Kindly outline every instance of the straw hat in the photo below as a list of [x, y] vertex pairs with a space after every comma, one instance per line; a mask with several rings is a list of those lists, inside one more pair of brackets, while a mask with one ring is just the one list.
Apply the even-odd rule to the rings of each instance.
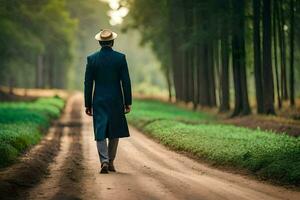
[[95, 35], [95, 39], [99, 41], [110, 41], [115, 39], [116, 37], [117, 39], [117, 34], [108, 29], [104, 29], [102, 30], [98, 33]]

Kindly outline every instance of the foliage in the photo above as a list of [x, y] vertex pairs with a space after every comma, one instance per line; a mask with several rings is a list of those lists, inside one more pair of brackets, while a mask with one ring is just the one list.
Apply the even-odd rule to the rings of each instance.
[[246, 170], [260, 177], [286, 184], [300, 185], [300, 171], [299, 167], [300, 161], [300, 138], [294, 138], [284, 134], [280, 135], [260, 130], [254, 130], [228, 125], [214, 124], [213, 118], [203, 113], [188, 111], [169, 104], [153, 101], [138, 100], [133, 103], [135, 109], [128, 117], [129, 122], [159, 140], [164, 144], [174, 149], [187, 152], [214, 165], [233, 167]]
[[103, 10], [102, 3], [97, 0], [43, 0], [39, 1], [31, 0], [0, 0], [0, 7], [0, 40], [1, 44], [0, 49], [0, 84], [12, 87], [27, 87], [50, 88], [65, 88], [70, 86], [69, 82], [76, 82], [78, 79], [77, 86], [82, 84], [82, 80], [76, 77], [76, 71], [82, 74], [84, 69], [85, 61], [84, 57], [88, 54], [86, 46], [90, 46], [94, 33], [100, 29], [99, 25], [104, 24], [105, 17], [105, 11]]
[[[138, 95], [155, 96], [159, 96], [164, 97], [168, 96], [168, 91], [165, 90], [160, 87], [159, 84], [153, 84], [153, 80], [152, 80], [146, 82], [145, 81], [140, 83], [134, 87], [134, 89], [133, 93], [140, 94]], [[158, 86], [156, 86], [154, 85], [158, 85]], [[152, 85], [151, 82], [151, 81], [152, 81]]]
[[24, 102], [20, 102], [0, 103], [0, 149], [1, 155], [0, 162], [0, 166], [5, 166], [10, 163], [14, 161], [18, 155], [19, 155], [31, 146], [37, 143], [41, 138], [41, 133], [47, 129], [51, 120], [55, 118], [59, 117], [61, 111], [64, 105], [64, 101], [62, 99], [55, 97], [51, 98], [41, 98], [33, 102], [26, 103]]
[[[169, 34], [171, 30], [170, 29], [168, 14], [168, 7], [167, 0], [162, 0], [158, 1], [154, 0], [140, 0], [138, 1], [129, 1], [130, 11], [130, 18], [125, 26], [127, 30], [128, 29], [133, 28], [138, 29], [142, 36], [141, 40], [141, 44], [144, 45], [150, 43], [153, 50], [158, 59], [161, 63], [161, 68], [163, 73], [167, 80], [169, 86], [170, 82], [169, 77], [170, 73], [169, 69], [171, 64], [170, 57], [170, 39]], [[148, 9], [144, 9], [146, 5]]]
[[108, 18], [106, 14], [108, 8], [104, 3], [98, 0], [66, 0], [66, 4], [67, 10], [70, 14], [71, 18], [75, 19], [77, 21], [77, 25], [76, 30], [73, 30], [76, 36], [75, 41], [75, 45], [73, 50], [75, 55], [72, 60], [72, 68], [69, 72], [68, 81], [68, 88], [75, 89], [82, 89], [83, 85], [83, 80], [86, 62], [86, 58], [95, 48], [95, 50], [99, 48], [98, 43], [94, 39], [94, 35], [101, 29], [108, 26]]
[[128, 116], [129, 122], [130, 122], [139, 127], [143, 127], [146, 124], [159, 120], [170, 120], [179, 121], [196, 124], [202, 122], [208, 122], [214, 120], [214, 117], [205, 113], [189, 111], [183, 108], [180, 108], [171, 104], [166, 103], [155, 100], [138, 100], [138, 99], [133, 102], [134, 106], [134, 111]]
[[99, 50], [99, 46], [98, 42], [94, 40], [94, 35], [101, 29], [106, 28], [110, 28], [120, 34], [115, 44], [115, 49], [126, 54], [130, 70], [133, 86], [143, 83], [148, 83], [165, 89], [165, 85], [164, 75], [159, 73], [160, 62], [156, 59], [148, 45], [140, 48], [139, 41], [141, 33], [137, 31], [129, 31], [125, 34], [121, 33], [121, 27], [109, 25], [109, 20], [107, 14], [109, 8], [107, 1], [95, 0], [42, 0], [38, 1], [30, 0], [0, 0], [0, 27], [1, 31], [0, 36], [0, 85], [29, 88], [35, 87], [40, 88], [54, 88], [83, 89], [83, 80], [86, 62], [86, 57], [95, 51]]
[[[257, 100], [256, 105], [264, 105], [262, 110], [258, 109], [258, 113], [275, 114], [273, 107], [275, 94], [277, 96], [278, 108], [282, 108], [280, 101], [290, 99], [292, 107], [293, 94], [299, 91], [299, 56], [299, 24], [296, 20], [300, 17], [299, 1], [293, 0], [272, 1], [266, 0], [213, 0], [209, 1], [201, 0], [123, 0], [123, 6], [127, 6], [130, 10], [125, 27], [139, 30], [142, 34], [141, 44], [149, 43], [162, 65], [162, 71], [168, 83], [170, 95], [170, 87], [174, 88], [176, 100], [188, 103], [192, 102], [195, 107], [199, 105], [212, 107], [220, 106], [220, 111], [229, 111], [232, 101], [235, 109], [232, 116], [246, 115], [251, 112], [248, 99], [248, 89], [257, 91], [264, 90], [263, 94], [255, 93]], [[234, 89], [234, 95], [229, 94], [231, 89]], [[295, 14], [295, 20], [291, 16], [291, 12]], [[291, 51], [296, 55], [293, 60]], [[291, 63], [295, 59], [295, 68]], [[293, 51], [291, 44], [296, 44]], [[256, 10], [258, 18], [254, 18]], [[254, 27], [255, 21], [259, 25]], [[278, 3], [279, 10], [275, 9]], [[262, 79], [262, 84], [257, 80]], [[252, 5], [258, 5], [258, 9]], [[262, 74], [256, 73], [262, 71]], [[295, 30], [293, 34], [291, 30]], [[234, 101], [230, 100], [234, 97]]]
[[[0, 36], [1, 44], [0, 75], [1, 79], [0, 84], [12, 86], [43, 87], [60, 87], [64, 85], [64, 82], [58, 74], [67, 72], [72, 56], [72, 47], [75, 40], [74, 33], [76, 26], [76, 21], [71, 18], [65, 7], [65, 0], [47, 0], [38, 2], [30, 0], [5, 0], [0, 2], [3, 10], [0, 15], [1, 16], [0, 25], [1, 31]], [[28, 73], [28, 77], [23, 75]], [[40, 81], [35, 80], [39, 77]]]

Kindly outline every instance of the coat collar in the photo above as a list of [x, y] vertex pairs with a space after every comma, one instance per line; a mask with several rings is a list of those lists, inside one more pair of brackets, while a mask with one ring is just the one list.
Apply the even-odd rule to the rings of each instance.
[[105, 46], [101, 48], [101, 51], [112, 51], [113, 50], [112, 47], [106, 46]]

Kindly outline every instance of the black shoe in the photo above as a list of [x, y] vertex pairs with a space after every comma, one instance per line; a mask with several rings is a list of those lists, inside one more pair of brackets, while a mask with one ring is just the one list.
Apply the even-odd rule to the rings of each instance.
[[116, 170], [114, 166], [113, 162], [110, 162], [108, 166], [108, 170], [112, 172], [116, 172]]
[[105, 162], [101, 164], [101, 168], [100, 173], [103, 174], [108, 174], [109, 173], [108, 168], [109, 170], [109, 167], [108, 163]]

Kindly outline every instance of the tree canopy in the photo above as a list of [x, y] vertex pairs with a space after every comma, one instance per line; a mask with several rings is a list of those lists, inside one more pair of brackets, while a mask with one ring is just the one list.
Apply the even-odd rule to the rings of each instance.
[[[275, 102], [280, 109], [283, 100], [289, 100], [292, 107], [295, 102], [295, 91], [299, 91], [300, 73], [299, 31], [300, 27], [298, 21], [300, 15], [299, 0], [254, 0], [250, 1], [242, 0], [214, 0], [210, 1], [200, 0], [162, 0], [158, 1], [152, 0], [128, 0], [122, 2], [130, 8], [130, 14], [127, 20], [127, 27], [139, 30], [143, 34], [142, 43], [150, 43], [158, 58], [162, 63], [165, 76], [170, 88], [174, 88], [176, 100], [193, 103], [194, 107], [200, 106], [219, 107], [221, 111], [228, 111], [232, 102], [234, 102], [233, 116], [251, 113], [250, 104], [252, 97], [256, 96], [257, 113], [274, 114]], [[169, 89], [170, 97], [173, 90]]]
[[[83, 61], [76, 59], [78, 57], [82, 59], [87, 53], [87, 47], [90, 43], [87, 37], [98, 31], [100, 24], [105, 22], [104, 18], [99, 20], [99, 16], [105, 16], [105, 12], [101, 10], [101, 6], [94, 5], [104, 5], [96, 0], [87, 0], [83, 1], [77, 0], [43, 0], [39, 1], [29, 0], [0, 0], [1, 17], [0, 22], [0, 39], [1, 43], [0, 52], [1, 59], [0, 64], [0, 84], [17, 87], [59, 88], [67, 88], [72, 82], [72, 87], [78, 85], [72, 76], [76, 70], [83, 70]], [[69, 66], [77, 66], [72, 68]]]

